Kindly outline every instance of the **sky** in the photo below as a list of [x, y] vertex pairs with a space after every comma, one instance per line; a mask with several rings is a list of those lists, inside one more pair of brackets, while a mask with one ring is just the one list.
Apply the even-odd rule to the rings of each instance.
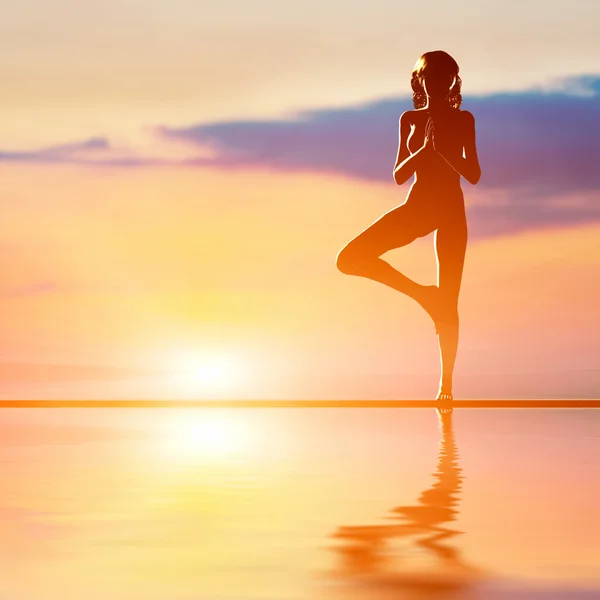
[[[412, 107], [409, 80], [416, 59], [427, 50], [444, 49], [459, 62], [464, 106], [475, 115], [482, 178], [476, 187], [462, 180], [469, 222], [469, 240], [460, 304], [462, 330], [455, 372], [455, 397], [597, 397], [599, 386], [600, 175], [595, 161], [600, 151], [600, 50], [596, 30], [600, 6], [591, 0], [564, 3], [466, 0], [452, 5], [437, 0], [426, 5], [375, 0], [367, 4], [309, 0], [297, 6], [265, 0], [203, 4], [192, 0], [102, 1], [91, 6], [68, 0], [43, 5], [26, 0], [6, 0], [0, 4], [0, 73], [3, 83], [0, 129], [0, 243], [4, 255], [0, 305], [4, 321], [2, 360], [3, 397], [145, 397], [204, 396], [300, 398], [430, 397], [436, 393], [439, 368], [437, 341], [427, 317], [414, 302], [374, 282], [341, 274], [334, 266], [338, 250], [383, 213], [404, 202], [409, 184], [395, 186], [391, 173], [398, 145], [398, 115]], [[419, 282], [436, 282], [433, 240], [431, 235], [384, 257]]]

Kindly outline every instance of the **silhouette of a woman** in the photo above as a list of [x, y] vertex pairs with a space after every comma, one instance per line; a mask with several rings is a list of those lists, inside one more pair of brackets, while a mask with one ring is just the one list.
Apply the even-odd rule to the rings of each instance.
[[[424, 53], [417, 61], [411, 77], [414, 110], [406, 110], [399, 118], [399, 145], [393, 176], [397, 185], [405, 183], [414, 173], [415, 177], [404, 203], [386, 213], [355, 237], [337, 255], [337, 268], [344, 273], [365, 277], [382, 283], [415, 299], [432, 318], [438, 337], [441, 365], [440, 385], [437, 400], [452, 400], [452, 378], [457, 351], [459, 326], [458, 301], [468, 235], [463, 192], [460, 183], [460, 175], [474, 185], [480, 180], [481, 172], [476, 147], [475, 121], [471, 112], [460, 109], [462, 98], [458, 63], [443, 50]], [[433, 232], [437, 261], [437, 285], [421, 285], [398, 271], [379, 257], [386, 252], [406, 245]]]

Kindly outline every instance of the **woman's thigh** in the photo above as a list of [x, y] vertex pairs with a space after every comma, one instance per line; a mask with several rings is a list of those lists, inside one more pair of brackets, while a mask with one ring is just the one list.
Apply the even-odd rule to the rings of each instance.
[[348, 242], [343, 251], [365, 255], [378, 257], [390, 250], [401, 247], [434, 231], [436, 226], [432, 215], [419, 206], [418, 202], [405, 202], [405, 203], [385, 213], [369, 226]]
[[438, 228], [435, 234], [435, 244], [438, 267], [438, 285], [446, 301], [457, 303], [461, 284], [468, 237], [467, 220], [459, 210], [453, 219], [444, 220]]

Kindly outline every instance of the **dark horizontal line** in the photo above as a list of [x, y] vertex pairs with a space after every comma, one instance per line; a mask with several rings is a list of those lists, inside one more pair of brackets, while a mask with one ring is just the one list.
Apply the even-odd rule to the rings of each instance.
[[353, 408], [437, 408], [443, 406], [450, 406], [457, 408], [600, 408], [600, 400], [577, 400], [510, 399], [512, 400], [455, 400], [450, 404], [443, 404], [434, 400], [0, 400], [0, 408], [158, 408]]

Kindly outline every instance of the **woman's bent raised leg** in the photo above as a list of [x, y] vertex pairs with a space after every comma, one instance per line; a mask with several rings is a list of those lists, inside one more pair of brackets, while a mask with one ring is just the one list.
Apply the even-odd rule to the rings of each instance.
[[346, 274], [361, 276], [380, 282], [421, 302], [424, 289], [431, 286], [423, 286], [401, 273], [380, 257], [385, 252], [408, 244], [418, 238], [432, 232], [435, 228], [419, 209], [418, 203], [407, 202], [387, 212], [348, 243], [338, 254], [336, 263], [339, 270]]

